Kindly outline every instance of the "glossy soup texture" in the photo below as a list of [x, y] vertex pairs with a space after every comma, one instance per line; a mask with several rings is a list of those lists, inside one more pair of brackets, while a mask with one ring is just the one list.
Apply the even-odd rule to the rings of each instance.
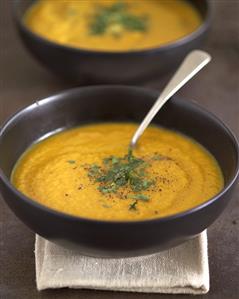
[[182, 0], [123, 0], [119, 1], [115, 0], [83, 0], [79, 1], [71, 0], [39, 0], [27, 10], [24, 19], [25, 23], [29, 29], [47, 39], [65, 45], [93, 50], [114, 51], [122, 51], [146, 49], [168, 44], [184, 37], [196, 30], [201, 24], [201, 17], [197, 10], [188, 1]]
[[[179, 133], [158, 127], [149, 127], [141, 138], [130, 163], [137, 166], [131, 174], [133, 178], [132, 185], [123, 182], [122, 177], [118, 177], [118, 189], [110, 189], [112, 184], [104, 181], [96, 181], [96, 173], [108, 165], [111, 170], [126, 161], [118, 158], [126, 156], [129, 142], [137, 126], [131, 123], [103, 123], [79, 127], [58, 133], [35, 144], [19, 160], [12, 175], [12, 182], [21, 192], [36, 201], [53, 209], [73, 215], [96, 219], [109, 220], [134, 220], [156, 218], [170, 215], [190, 209], [206, 201], [220, 191], [223, 186], [223, 177], [218, 164], [212, 155], [196, 142]], [[136, 172], [142, 176], [136, 179]]]

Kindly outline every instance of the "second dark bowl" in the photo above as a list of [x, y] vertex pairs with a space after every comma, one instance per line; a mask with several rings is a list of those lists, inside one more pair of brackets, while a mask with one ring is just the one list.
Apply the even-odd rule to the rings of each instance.
[[89, 87], [73, 89], [39, 101], [19, 112], [7, 121], [0, 131], [0, 190], [6, 202], [19, 218], [33, 231], [51, 241], [69, 248], [76, 248], [81, 254], [104, 257], [119, 257], [143, 255], [166, 249], [177, 245], [199, 234], [211, 224], [222, 212], [229, 200], [238, 175], [238, 144], [230, 130], [217, 118], [194, 103], [177, 99], [171, 99], [160, 111], [154, 119], [154, 123], [172, 129], [179, 131], [195, 139], [210, 151], [220, 164], [225, 180], [225, 186], [221, 192], [206, 202], [188, 211], [168, 217], [142, 221], [103, 221], [71, 216], [51, 209], [28, 198], [14, 188], [10, 181], [10, 176], [13, 168], [20, 155], [34, 142], [43, 136], [60, 128], [68, 128], [91, 122], [133, 121], [137, 122], [141, 121], [158, 96], [158, 92], [137, 87], [115, 86], [102, 86], [100, 87]]
[[33, 2], [32, 0], [14, 0], [13, 5], [13, 12], [18, 31], [24, 44], [37, 60], [57, 75], [82, 84], [95, 83], [121, 83], [128, 84], [134, 82], [145, 81], [151, 78], [159, 76], [172, 69], [192, 50], [200, 47], [208, 31], [209, 26], [211, 22], [211, 5], [209, 0], [189, 0], [198, 11], [202, 17], [202, 23], [200, 27], [191, 34], [167, 45], [145, 50], [118, 52], [107, 52], [81, 49], [69, 47], [52, 42], [30, 31], [24, 24], [22, 20], [24, 14], [27, 9]]

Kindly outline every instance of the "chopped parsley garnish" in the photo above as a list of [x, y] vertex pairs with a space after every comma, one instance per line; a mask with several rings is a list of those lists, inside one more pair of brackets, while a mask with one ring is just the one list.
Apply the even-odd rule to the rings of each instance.
[[103, 165], [101, 166], [94, 164], [89, 167], [88, 174], [89, 177], [94, 180], [95, 183], [98, 183], [98, 190], [104, 194], [111, 193], [115, 193], [119, 192], [121, 188], [128, 187], [133, 194], [130, 198], [137, 199], [146, 201], [150, 198], [140, 193], [141, 194], [136, 193], [149, 189], [155, 182], [147, 177], [146, 168], [150, 165], [142, 159], [138, 158], [133, 155], [132, 151], [129, 151], [128, 154], [123, 157], [118, 157], [112, 156], [108, 157], [103, 160]]
[[147, 26], [148, 22], [146, 15], [134, 15], [128, 11], [128, 4], [121, 1], [119, 1], [109, 6], [101, 6], [97, 7], [96, 13], [92, 16], [92, 20], [89, 24], [89, 30], [92, 35], [101, 35], [107, 32], [117, 37], [118, 37], [125, 31], [135, 31], [142, 32], [147, 30]]
[[148, 191], [150, 187], [155, 186], [155, 179], [149, 178], [148, 169], [153, 161], [171, 160], [171, 158], [154, 153], [151, 157], [145, 158], [141, 158], [134, 156], [132, 151], [130, 148], [127, 154], [124, 157], [110, 156], [103, 159], [101, 166], [96, 164], [88, 165], [84, 168], [88, 170], [88, 176], [93, 183], [97, 185], [97, 189], [103, 194], [112, 198], [112, 194], [121, 199], [133, 199], [132, 203], [128, 207], [129, 210], [137, 210], [137, 205], [139, 201], [144, 202], [149, 202], [150, 200], [149, 196], [145, 195], [143, 191]]

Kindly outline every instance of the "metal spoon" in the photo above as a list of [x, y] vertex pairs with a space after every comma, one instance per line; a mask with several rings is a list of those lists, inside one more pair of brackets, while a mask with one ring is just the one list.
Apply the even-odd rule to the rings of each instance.
[[211, 56], [207, 53], [203, 51], [199, 50], [194, 50], [187, 55], [182, 63], [174, 75], [161, 93], [157, 100], [148, 113], [145, 117], [133, 136], [130, 143], [130, 148], [132, 149], [135, 147], [138, 140], [160, 109], [179, 89], [183, 86], [195, 75], [206, 65], [210, 62]]

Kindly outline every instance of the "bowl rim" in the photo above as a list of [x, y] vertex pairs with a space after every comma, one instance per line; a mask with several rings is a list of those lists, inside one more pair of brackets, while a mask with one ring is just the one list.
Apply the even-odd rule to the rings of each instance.
[[157, 46], [149, 48], [136, 50], [114, 51], [96, 50], [84, 48], [69, 46], [55, 42], [44, 37], [39, 34], [35, 33], [28, 28], [24, 22], [22, 17], [19, 17], [17, 13], [17, 8], [21, 0], [12, 0], [12, 7], [13, 15], [15, 22], [19, 28], [36, 40], [48, 46], [55, 48], [55, 49], [68, 51], [74, 53], [93, 55], [104, 56], [114, 56], [139, 55], [151, 54], [165, 51], [173, 49], [178, 47], [183, 46], [199, 37], [208, 30], [212, 20], [213, 3], [209, 0], [203, 0], [206, 5], [206, 11], [205, 16], [202, 21], [201, 25], [194, 30], [194, 31], [187, 35], [174, 41], [157, 47]]
[[[0, 178], [3, 182], [11, 191], [28, 205], [30, 205], [47, 213], [53, 214], [54, 217], [64, 218], [70, 221], [78, 221], [86, 223], [102, 225], [106, 224], [126, 226], [127, 225], [138, 225], [159, 223], [164, 223], [172, 220], [176, 220], [197, 212], [205, 208], [221, 198], [234, 184], [238, 178], [239, 174], [239, 144], [234, 134], [228, 126], [216, 116], [212, 113], [194, 101], [185, 100], [177, 97], [172, 97], [173, 100], [177, 100], [187, 106], [187, 105], [195, 107], [219, 125], [228, 135], [230, 137], [235, 149], [236, 155], [236, 160], [235, 173], [228, 183], [223, 188], [223, 189], [214, 196], [206, 201], [190, 209], [174, 214], [156, 218], [144, 219], [128, 221], [120, 220], [103, 220], [84, 217], [68, 214], [58, 210], [53, 209], [38, 202], [25, 195], [16, 188], [7, 177], [0, 166]], [[5, 121], [0, 128], [0, 143], [3, 134], [13, 122], [24, 113], [28, 113], [40, 105], [45, 105], [57, 101], [63, 100], [71, 94], [77, 92], [92, 90], [96, 92], [100, 90], [113, 89], [117, 90], [121, 89], [139, 92], [140, 91], [156, 97], [159, 93], [157, 90], [143, 87], [122, 85], [96, 85], [94, 86], [78, 87], [65, 90], [44, 98], [40, 100], [36, 100], [35, 102], [20, 109]]]

